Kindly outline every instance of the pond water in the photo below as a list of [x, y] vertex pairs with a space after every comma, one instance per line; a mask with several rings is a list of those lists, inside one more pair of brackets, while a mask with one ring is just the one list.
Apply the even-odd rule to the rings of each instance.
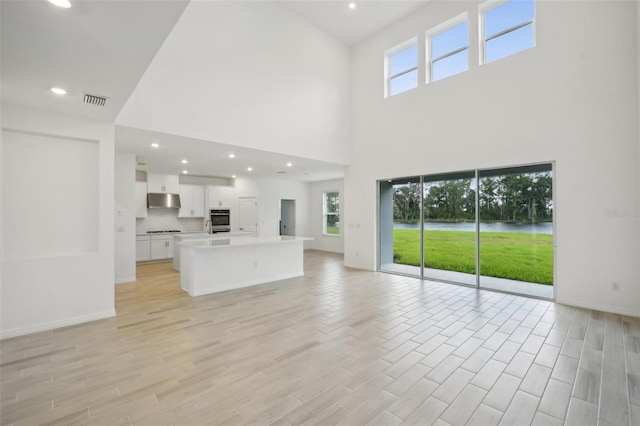
[[[480, 222], [480, 232], [514, 232], [536, 234], [553, 234], [553, 224], [549, 222], [533, 223], [490, 222]], [[466, 231], [475, 232], [475, 223], [471, 222], [428, 222], [424, 221], [424, 230]], [[394, 222], [394, 229], [419, 229], [419, 223], [400, 223]]]

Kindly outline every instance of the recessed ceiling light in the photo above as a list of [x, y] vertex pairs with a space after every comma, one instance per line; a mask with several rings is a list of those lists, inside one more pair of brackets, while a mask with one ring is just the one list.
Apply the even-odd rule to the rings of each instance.
[[252, 167], [248, 167], [247, 170], [248, 171], [252, 171], [253, 170]]
[[182, 162], [180, 163], [184, 164], [188, 164], [188, 160], [184, 159], [180, 161]]
[[67, 94], [66, 90], [57, 87], [53, 87], [49, 90], [54, 93], [58, 95], [65, 95]]
[[235, 158], [235, 154], [232, 153], [227, 156], [230, 158]]
[[353, 10], [354, 9], [356, 8], [356, 3], [354, 2], [350, 2], [348, 5], [349, 8]]
[[159, 144], [157, 143], [151, 143], [151, 147], [156, 148], [160, 147], [159, 146]]
[[69, 0], [47, 0], [51, 3], [59, 7], [64, 8], [70, 8], [71, 6], [71, 4]]
[[286, 163], [287, 168], [288, 167], [292, 167], [292, 163], [291, 162], [287, 162], [289, 163]]
[[234, 175], [230, 176], [235, 179], [236, 177], [235, 173]]
[[187, 170], [183, 170], [182, 173], [184, 174], [188, 174], [188, 171]]

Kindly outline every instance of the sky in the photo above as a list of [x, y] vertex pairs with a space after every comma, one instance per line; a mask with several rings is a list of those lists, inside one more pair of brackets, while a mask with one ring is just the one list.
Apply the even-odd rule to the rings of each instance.
[[[468, 51], [469, 35], [469, 27], [468, 22], [463, 22], [431, 37], [431, 43], [426, 49], [431, 52], [430, 57], [436, 60], [430, 72], [432, 82], [464, 72], [469, 69], [469, 55]], [[501, 32], [525, 22], [532, 21], [535, 15], [535, 7], [534, 0], [511, 0], [485, 12], [483, 39], [487, 39]], [[401, 93], [419, 86], [417, 67], [423, 66], [418, 61], [418, 45], [413, 45], [391, 56], [389, 65], [391, 80], [389, 90], [389, 96]], [[485, 45], [484, 63], [488, 63], [511, 55], [534, 46], [534, 23], [527, 25], [490, 40]], [[449, 56], [445, 56], [449, 53], [464, 47], [468, 48]], [[412, 70], [396, 77], [394, 75], [403, 73], [408, 70]], [[474, 19], [474, 15], [469, 18]]]

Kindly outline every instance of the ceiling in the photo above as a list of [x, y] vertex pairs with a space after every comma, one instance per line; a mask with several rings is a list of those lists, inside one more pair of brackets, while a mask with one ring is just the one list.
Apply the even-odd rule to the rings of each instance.
[[[70, 9], [59, 8], [44, 0], [32, 1], [2, 0], [1, 5], [2, 102], [38, 108], [105, 121], [114, 120], [187, 5], [188, 1], [73, 1]], [[104, 107], [82, 103], [84, 93], [109, 97]], [[50, 87], [59, 87], [67, 90], [67, 95], [59, 96], [50, 92]]]
[[348, 7], [350, 0], [327, 0], [323, 1], [305, 0], [297, 1], [280, 1], [281, 4], [318, 28], [347, 45], [352, 45], [371, 36], [377, 32], [427, 4], [430, 0], [354, 0], [356, 6], [353, 10]]
[[[345, 166], [336, 164], [264, 151], [161, 133], [121, 126], [116, 126], [116, 151], [121, 152], [135, 153], [138, 164], [137, 169], [153, 173], [180, 174], [186, 169], [189, 175], [226, 177], [249, 178], [272, 178], [302, 181], [316, 181], [334, 179], [343, 177]], [[156, 143], [160, 146], [154, 149], [150, 143]], [[187, 160], [188, 164], [182, 164], [181, 160]], [[234, 154], [235, 158], [229, 158], [229, 154]], [[247, 171], [250, 166], [253, 171]]]
[[[73, 6], [68, 9], [59, 8], [46, 1], [1, 0], [1, 72], [2, 102], [47, 110], [104, 121], [113, 122], [188, 4], [189, 0], [149, 0], [105, 1], [71, 0]], [[116, 150], [135, 153], [144, 170], [162, 173], [175, 173], [177, 161], [187, 156], [190, 174], [230, 177], [247, 175], [246, 167], [251, 166], [255, 169], [250, 176], [269, 177], [306, 181], [343, 177], [343, 166], [257, 150], [161, 134], [116, 126]], [[425, 5], [427, 1], [391, 1], [359, 0], [354, 10], [349, 9], [347, 0], [302, 1], [278, 1], [281, 5], [343, 43], [350, 45], [366, 38], [409, 13]], [[84, 93], [107, 97], [105, 106], [90, 105], [83, 102]], [[67, 89], [67, 95], [62, 96], [51, 93], [51, 86]], [[152, 139], [162, 144], [158, 150], [149, 150]], [[237, 156], [232, 163], [227, 156], [232, 149]], [[286, 168], [286, 162], [292, 162], [294, 167]]]

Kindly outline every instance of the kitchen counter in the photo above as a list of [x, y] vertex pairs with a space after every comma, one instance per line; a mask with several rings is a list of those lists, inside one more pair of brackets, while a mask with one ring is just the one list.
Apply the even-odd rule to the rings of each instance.
[[173, 257], [173, 268], [180, 271], [181, 250], [180, 243], [187, 241], [213, 240], [226, 239], [233, 237], [242, 237], [253, 236], [253, 233], [241, 232], [229, 232], [210, 234], [206, 232], [196, 232], [192, 233], [178, 233], [174, 234]]
[[180, 272], [182, 288], [192, 296], [197, 296], [250, 286], [304, 275], [303, 264], [304, 242], [313, 238], [280, 236], [276, 237], [231, 236], [227, 238], [189, 239], [177, 244], [180, 248], [181, 265]]
[[205, 231], [181, 231], [179, 232], [153, 232], [137, 233], [136, 236], [142, 236], [161, 235], [186, 235], [199, 234], [203, 234], [210, 235]]

